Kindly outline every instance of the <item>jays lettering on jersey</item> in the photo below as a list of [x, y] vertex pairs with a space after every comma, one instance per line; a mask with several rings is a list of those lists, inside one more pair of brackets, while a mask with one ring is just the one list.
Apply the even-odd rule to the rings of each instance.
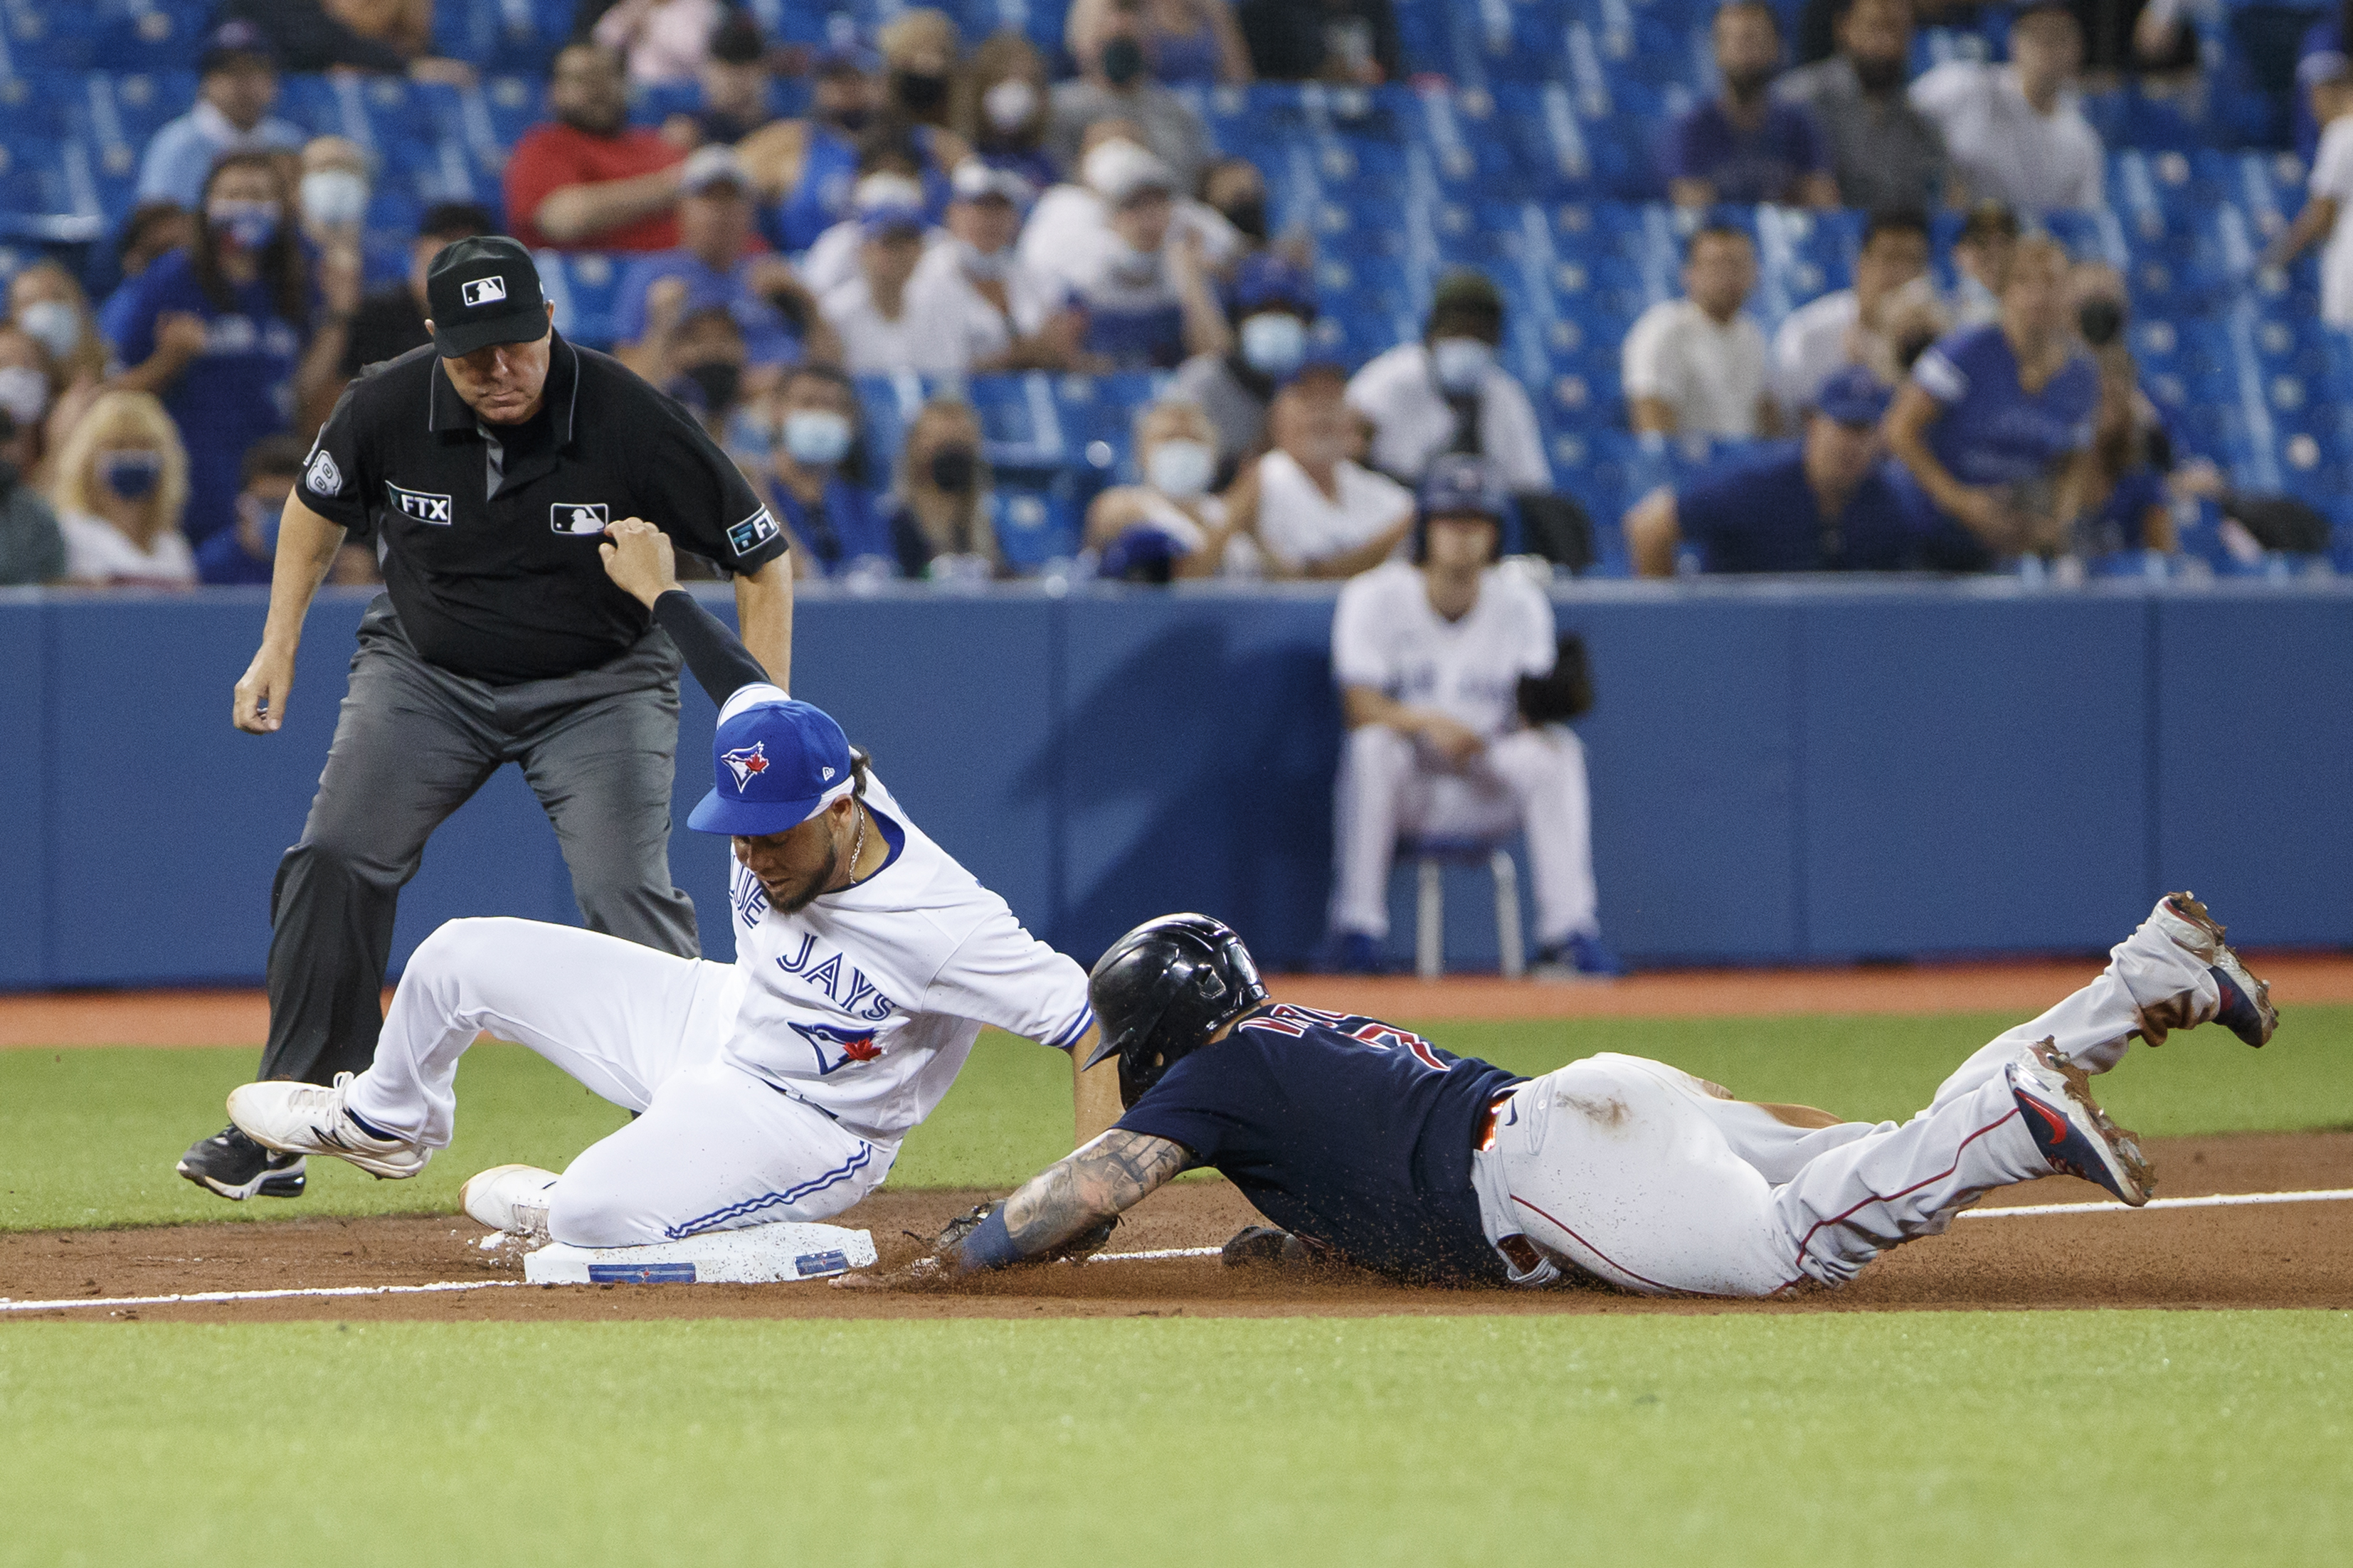
[[1515, 722], [1517, 682], [1523, 675], [1542, 676], [1553, 670], [1557, 645], [1552, 605], [1539, 588], [1514, 567], [1490, 567], [1482, 575], [1478, 599], [1461, 619], [1449, 622], [1431, 607], [1422, 573], [1406, 563], [1389, 563], [1350, 580], [1335, 606], [1333, 638], [1335, 676], [1339, 684], [1369, 686], [1401, 702], [1437, 709], [1491, 739], [1507, 731]]
[[1232, 1181], [1267, 1219], [1359, 1265], [1404, 1279], [1504, 1283], [1506, 1271], [1482, 1229], [1470, 1174], [1474, 1132], [1493, 1099], [1523, 1079], [1482, 1061], [1453, 1056], [1413, 1034], [1376, 1019], [1275, 1004], [1247, 1016], [1226, 1038], [1182, 1058], [1120, 1119], [1119, 1128], [1175, 1142]]
[[[928, 1114], [953, 1083], [984, 1024], [1060, 1048], [1074, 1046], [1094, 1023], [1081, 967], [1026, 932], [1006, 904], [912, 824], [887, 789], [870, 773], [865, 798], [891, 849], [886, 865], [853, 888], [822, 896], [790, 915], [772, 909], [757, 879], [738, 864], [730, 881], [744, 996], [723, 1056], [871, 1139], [895, 1139]], [[753, 686], [731, 697], [722, 722], [746, 701], [778, 696], [775, 688]]]
[[[628, 650], [648, 629], [647, 611], [607, 578], [596, 545], [609, 521], [636, 515], [659, 525], [682, 548], [732, 571], [751, 571], [784, 553], [788, 545], [740, 472], [686, 411], [613, 360], [551, 334], [543, 408], [528, 422], [486, 428], [455, 392], [430, 344], [371, 369], [347, 389], [306, 459], [299, 494], [312, 510], [356, 537], [381, 536], [386, 587], [406, 636], [427, 660], [499, 685], [592, 669]], [[485, 428], [501, 444], [499, 489], [490, 495]]]

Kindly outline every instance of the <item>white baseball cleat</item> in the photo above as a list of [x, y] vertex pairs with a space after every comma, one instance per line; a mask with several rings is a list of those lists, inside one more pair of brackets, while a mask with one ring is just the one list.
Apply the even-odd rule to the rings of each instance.
[[2086, 1073], [2048, 1039], [2024, 1048], [2005, 1070], [2021, 1117], [2038, 1149], [2055, 1173], [2073, 1174], [2104, 1187], [2124, 1203], [2136, 1207], [2147, 1204], [2155, 1185], [2154, 1173], [2132, 1132], [2115, 1124], [2091, 1098]]
[[460, 1192], [461, 1207], [470, 1217], [493, 1229], [546, 1243], [549, 1239], [548, 1216], [552, 1184], [558, 1179], [555, 1173], [524, 1164], [510, 1163], [487, 1169], [468, 1179]]
[[336, 1156], [383, 1180], [413, 1177], [428, 1161], [433, 1152], [364, 1122], [350, 1112], [345, 1104], [348, 1086], [354, 1075], [343, 1071], [326, 1088], [291, 1081], [266, 1081], [243, 1085], [229, 1094], [227, 1106], [232, 1121], [256, 1142], [278, 1152]]

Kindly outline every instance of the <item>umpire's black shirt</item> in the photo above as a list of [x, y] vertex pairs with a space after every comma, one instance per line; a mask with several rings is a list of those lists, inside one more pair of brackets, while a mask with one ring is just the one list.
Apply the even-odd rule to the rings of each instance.
[[[685, 409], [607, 356], [573, 345], [551, 331], [550, 363], [541, 411], [519, 426], [485, 426], [456, 393], [430, 344], [372, 368], [346, 390], [305, 460], [301, 500], [356, 540], [377, 535], [388, 592], [405, 634], [423, 658], [459, 674], [500, 685], [575, 673], [607, 663], [635, 645], [650, 623], [647, 611], [607, 577], [596, 546], [608, 521], [637, 515], [660, 527], [680, 546], [733, 572], [750, 572], [787, 551], [788, 542], [741, 474]], [[493, 494], [490, 439], [501, 446]]]

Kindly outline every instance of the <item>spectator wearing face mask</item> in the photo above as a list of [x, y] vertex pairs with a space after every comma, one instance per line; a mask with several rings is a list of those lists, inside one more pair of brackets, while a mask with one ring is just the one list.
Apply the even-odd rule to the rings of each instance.
[[[1007, 348], [976, 361], [976, 369], [1076, 369], [1086, 322], [1083, 313], [1071, 306], [1066, 289], [1053, 277], [1025, 260], [1017, 243], [1029, 191], [1018, 174], [994, 168], [974, 158], [958, 166], [952, 180], [955, 195], [946, 211], [946, 240], [928, 247], [908, 286], [911, 296], [926, 304], [934, 294], [966, 295], [997, 318], [1003, 328]], [[959, 302], [952, 313], [970, 316], [972, 304]]]
[[853, 375], [886, 374], [902, 371], [953, 375], [1003, 359], [1012, 345], [1005, 321], [971, 289], [940, 286], [921, 292], [911, 287], [926, 246], [920, 188], [910, 182], [875, 175], [860, 188], [860, 220], [864, 229], [858, 276], [828, 290], [819, 300], [820, 312], [840, 340], [842, 366]]
[[[830, 226], [852, 219], [855, 187], [863, 176], [881, 172], [904, 172], [923, 184], [924, 214], [935, 219], [947, 200], [946, 170], [962, 149], [949, 133], [894, 112], [874, 54], [858, 46], [842, 44], [820, 53], [814, 67], [810, 117], [776, 122], [745, 140], [737, 149], [762, 198], [774, 204], [764, 222], [769, 237], [779, 249], [795, 254], [810, 248]], [[886, 153], [913, 165], [884, 162]]]
[[45, 347], [19, 326], [0, 324], [0, 413], [7, 416], [12, 432], [14, 461], [26, 477], [53, 475], [55, 466], [47, 460], [69, 431], [60, 426], [58, 443], [44, 440], [56, 392], [56, 365]]
[[727, 13], [721, 0], [619, 0], [598, 18], [590, 33], [594, 42], [624, 57], [629, 80], [636, 85], [659, 86], [694, 80], [709, 55], [712, 37]]
[[807, 363], [789, 372], [779, 390], [780, 437], [765, 491], [776, 518], [791, 535], [796, 575], [836, 577], [855, 574], [891, 576], [897, 563], [889, 529], [878, 515], [865, 483], [866, 456], [860, 437], [860, 409], [853, 385], [839, 371]]
[[1236, 484], [1228, 497], [1236, 529], [1252, 538], [1269, 576], [1342, 579], [1369, 569], [1397, 553], [1410, 529], [1414, 512], [1413, 493], [1394, 480], [1350, 460], [1358, 437], [1354, 414], [1345, 400], [1345, 380], [1337, 367], [1316, 365], [1303, 372], [1274, 401], [1268, 422], [1273, 446]]
[[1269, 81], [1317, 81], [1353, 86], [1372, 86], [1401, 79], [1404, 65], [1393, 0], [1240, 0], [1236, 16], [1256, 77]]
[[[1140, 22], [1137, 36], [1152, 79], [1166, 86], [1245, 85], [1252, 79], [1248, 49], [1232, 14], [1222, 0], [1141, 0], [1133, 6]], [[1118, 0], [1074, 0], [1065, 18], [1065, 46], [1074, 60], [1089, 58], [1099, 46], [1107, 18], [1118, 8]]]
[[955, 23], [943, 11], [928, 7], [905, 9], [880, 31], [877, 40], [885, 72], [886, 112], [908, 125], [923, 128], [932, 133], [931, 157], [943, 168], [952, 168], [968, 153], [960, 138], [949, 130], [953, 85], [958, 67], [962, 43]]
[[[27, 479], [36, 433], [19, 429], [5, 405], [0, 404], [0, 587], [38, 584], [62, 579], [67, 570], [67, 552], [56, 515], [47, 498]], [[0, 329], [0, 343], [12, 334], [10, 329]]]
[[794, 324], [816, 319], [816, 304], [790, 267], [776, 255], [751, 253], [756, 214], [748, 176], [732, 148], [716, 144], [697, 149], [681, 170], [679, 247], [630, 261], [618, 286], [614, 323], [617, 358], [659, 386], [668, 376], [669, 339], [688, 314], [712, 308], [731, 313], [741, 331], [755, 394], [772, 388], [781, 370], [805, 357], [802, 334]]
[[1087, 155], [1084, 170], [1088, 184], [1101, 197], [1106, 216], [1103, 229], [1064, 255], [1061, 279], [1087, 315], [1086, 353], [1114, 369], [1173, 368], [1193, 354], [1222, 354], [1229, 345], [1229, 330], [1209, 282], [1210, 252], [1197, 225], [1178, 222], [1175, 176], [1166, 164], [1132, 142], [1112, 140]]
[[1929, 208], [1939, 200], [1947, 161], [1941, 134], [1931, 121], [1910, 105], [1905, 92], [1912, 37], [1911, 0], [1847, 0], [1836, 22], [1837, 56], [1790, 70], [1774, 84], [1775, 97], [1807, 109], [1829, 144], [1840, 197], [1844, 205], [1872, 211]]
[[771, 77], [767, 63], [767, 47], [756, 23], [743, 11], [729, 9], [712, 34], [707, 55], [695, 69], [702, 87], [702, 104], [698, 111], [672, 115], [663, 125], [662, 133], [677, 144], [690, 148], [705, 144], [735, 144], [776, 121], [769, 101]]
[[885, 522], [900, 574], [907, 578], [960, 582], [986, 581], [1005, 572], [995, 528], [989, 475], [982, 460], [979, 420], [968, 404], [944, 395], [927, 401], [906, 429], [896, 469], [893, 491]]
[[1140, 411], [1134, 421], [1134, 444], [1143, 483], [1105, 489], [1090, 505], [1085, 524], [1086, 544], [1098, 552], [1100, 574], [1106, 578], [1148, 582], [1216, 575], [1223, 568], [1234, 528], [1229, 508], [1211, 489], [1218, 463], [1211, 419], [1198, 405], [1174, 395]]
[[1082, 75], [1052, 88], [1050, 147], [1067, 166], [1078, 163], [1082, 138], [1090, 125], [1102, 119], [1124, 119], [1136, 126], [1144, 146], [1171, 172], [1172, 190], [1192, 190], [1213, 153], [1207, 130], [1197, 113], [1178, 95], [1151, 79], [1141, 39], [1140, 6], [1135, 0], [1115, 0], [1102, 21], [1095, 50], [1081, 58]]
[[1049, 74], [1039, 51], [1024, 35], [1008, 29], [992, 35], [976, 48], [957, 83], [951, 108], [951, 123], [975, 156], [990, 167], [1017, 174], [1035, 190], [1043, 191], [1062, 178], [1065, 165], [1050, 154], [1045, 145], [1049, 119]]
[[[110, 299], [100, 323], [124, 369], [111, 385], [159, 395], [191, 454], [185, 531], [197, 543], [233, 523], [240, 457], [254, 441], [287, 428], [296, 409], [309, 405], [321, 384], [333, 379], [344, 345], [339, 334], [312, 337], [309, 327], [322, 305], [310, 279], [279, 159], [269, 154], [246, 152], [223, 158], [208, 178], [195, 245], [159, 261]], [[337, 303], [346, 312], [357, 302]]]
[[[667, 337], [660, 359], [645, 377], [691, 411], [706, 434], [733, 455], [740, 443], [733, 423], [746, 404], [750, 380], [747, 346], [739, 322], [724, 307], [708, 306], [688, 311]], [[778, 376], [771, 374], [765, 381], [772, 387]]]
[[302, 468], [308, 444], [292, 435], [278, 435], [259, 440], [245, 453], [240, 464], [242, 485], [236, 502], [236, 524], [211, 536], [195, 553], [199, 579], [209, 584], [267, 584], [272, 580], [281, 509]]
[[143, 153], [136, 191], [140, 202], [170, 202], [188, 210], [197, 206], [207, 174], [216, 159], [232, 152], [300, 149], [306, 137], [299, 127], [269, 114], [278, 96], [278, 56], [265, 34], [250, 21], [232, 21], [216, 27], [198, 60], [197, 100], [190, 111], [159, 128]]
[[1757, 279], [1753, 246], [1745, 232], [1730, 226], [1708, 226], [1696, 231], [1688, 243], [1683, 279], [1686, 298], [1656, 303], [1637, 319], [1623, 343], [1621, 376], [1634, 431], [1744, 438], [1778, 435], [1780, 420], [1767, 383], [1767, 346], [1761, 329], [1743, 310]]
[[[109, 367], [109, 349], [79, 283], [56, 261], [45, 258], [25, 268], [9, 282], [6, 301], [12, 324], [38, 343], [47, 358], [47, 373], [54, 389], [30, 433], [38, 456], [25, 473], [33, 484], [46, 486], [52, 474], [46, 457], [58, 449], [100, 393]], [[25, 405], [21, 392], [16, 407]]]
[[112, 391], [100, 395], [61, 451], [52, 496], [68, 552], [66, 576], [75, 583], [95, 585], [192, 585], [198, 580], [191, 546], [180, 525], [190, 494], [189, 458], [179, 434], [161, 402], [143, 392]]
[[617, 55], [597, 44], [573, 44], [557, 53], [546, 99], [554, 121], [533, 127], [517, 141], [505, 167], [505, 204], [512, 236], [528, 247], [633, 251], [667, 250], [678, 244], [674, 213], [684, 152], [653, 130], [629, 127], [625, 69]]
[[1305, 274], [1279, 255], [1261, 252], [1241, 262], [1227, 296], [1232, 343], [1223, 353], [1194, 355], [1180, 366], [1172, 383], [1171, 395], [1201, 410], [1214, 434], [1216, 482], [1221, 487], [1231, 482], [1241, 463], [1263, 447], [1267, 413], [1279, 388], [1304, 363], [1316, 307], [1312, 283]]
[[1768, 447], [1714, 468], [1680, 489], [1661, 488], [1629, 513], [1623, 527], [1635, 571], [1644, 576], [1673, 575], [1680, 545], [1695, 547], [1702, 571], [1712, 573], [1779, 573], [1902, 569], [1912, 562], [1911, 540], [1904, 509], [1887, 471], [1878, 425], [1890, 401], [1890, 391], [1862, 366], [1851, 365], [1835, 373], [1820, 389], [1805, 421], [1802, 442]]
[[303, 237], [324, 259], [339, 254], [351, 256], [361, 268], [363, 287], [374, 287], [401, 278], [408, 258], [399, 247], [371, 242], [364, 223], [373, 195], [369, 158], [362, 148], [345, 137], [330, 135], [312, 138], [301, 149], [297, 193]]
[[1829, 147], [1806, 109], [1774, 99], [1768, 90], [1780, 67], [1782, 43], [1775, 13], [1764, 0], [1728, 0], [1715, 13], [1710, 30], [1722, 92], [1689, 110], [1672, 125], [1661, 153], [1672, 201], [1684, 207], [1704, 207], [1721, 202], [1738, 204], [1774, 203], [1833, 208], [1840, 201]]
[[1348, 403], [1371, 423], [1370, 465], [1409, 484], [1417, 484], [1434, 457], [1451, 450], [1482, 455], [1510, 492], [1550, 491], [1553, 481], [1533, 406], [1520, 384], [1495, 362], [1504, 326], [1503, 298], [1491, 280], [1474, 270], [1450, 271], [1438, 280], [1422, 342], [1400, 345], [1377, 356], [1359, 370], [1348, 384]]

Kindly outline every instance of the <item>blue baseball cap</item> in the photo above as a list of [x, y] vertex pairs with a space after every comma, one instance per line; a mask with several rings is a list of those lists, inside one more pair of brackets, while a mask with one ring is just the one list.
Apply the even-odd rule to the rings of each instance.
[[780, 696], [751, 702], [722, 719], [713, 742], [714, 788], [692, 809], [687, 825], [697, 831], [758, 837], [794, 828], [852, 790], [855, 778], [849, 745], [839, 722], [816, 706]]
[[1490, 465], [1479, 456], [1451, 452], [1434, 458], [1422, 479], [1417, 499], [1419, 514], [1423, 517], [1480, 515], [1501, 522], [1505, 513], [1505, 503]]
[[1237, 269], [1230, 289], [1232, 313], [1240, 318], [1271, 309], [1289, 309], [1305, 320], [1314, 320], [1317, 310], [1314, 286], [1305, 273], [1275, 253], [1262, 250], [1245, 258]]
[[1850, 364], [1831, 375], [1818, 390], [1814, 405], [1818, 412], [1841, 425], [1858, 426], [1876, 425], [1883, 416], [1894, 395], [1866, 367]]

